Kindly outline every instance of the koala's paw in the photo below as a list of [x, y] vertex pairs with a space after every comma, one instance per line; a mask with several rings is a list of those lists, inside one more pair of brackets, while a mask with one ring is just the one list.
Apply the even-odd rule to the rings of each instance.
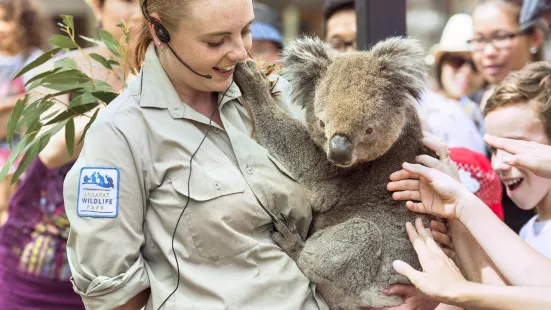
[[274, 222], [274, 230], [271, 234], [272, 239], [294, 260], [298, 260], [300, 253], [304, 246], [304, 242], [298, 232], [293, 221], [285, 216], [286, 215], [281, 214], [282, 219], [276, 219]]
[[236, 65], [236, 69], [234, 75], [234, 79], [241, 91], [245, 101], [251, 104], [265, 104], [266, 100], [271, 100], [272, 98], [270, 93], [271, 89], [270, 82], [266, 76], [259, 69], [256, 62], [252, 60], [248, 60], [245, 62], [240, 62]]

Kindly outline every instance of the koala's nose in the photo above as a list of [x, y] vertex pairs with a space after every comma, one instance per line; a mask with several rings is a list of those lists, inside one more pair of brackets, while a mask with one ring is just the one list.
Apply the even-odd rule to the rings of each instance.
[[353, 145], [349, 138], [345, 135], [337, 134], [330, 140], [329, 145], [329, 150], [328, 159], [336, 164], [341, 164], [346, 165], [350, 163], [352, 156]]

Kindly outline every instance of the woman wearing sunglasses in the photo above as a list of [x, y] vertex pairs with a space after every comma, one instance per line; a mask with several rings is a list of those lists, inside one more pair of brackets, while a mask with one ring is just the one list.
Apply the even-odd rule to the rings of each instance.
[[436, 90], [427, 92], [422, 101], [422, 112], [428, 131], [441, 138], [451, 147], [462, 147], [485, 155], [485, 145], [482, 138], [484, 133], [483, 124], [483, 116], [477, 105], [466, 97], [483, 88], [486, 82], [473, 63], [470, 48], [466, 41], [473, 37], [471, 16], [464, 14], [457, 14], [450, 18], [443, 31], [440, 42], [432, 47], [427, 60], [428, 64], [433, 64]]

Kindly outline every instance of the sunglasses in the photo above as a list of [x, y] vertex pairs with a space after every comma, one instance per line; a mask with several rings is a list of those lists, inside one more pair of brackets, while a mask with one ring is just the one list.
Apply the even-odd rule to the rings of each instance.
[[446, 63], [456, 70], [459, 70], [463, 65], [467, 63], [471, 68], [473, 72], [477, 72], [476, 66], [472, 60], [472, 59], [454, 55], [447, 55], [449, 56], [445, 56], [441, 63]]

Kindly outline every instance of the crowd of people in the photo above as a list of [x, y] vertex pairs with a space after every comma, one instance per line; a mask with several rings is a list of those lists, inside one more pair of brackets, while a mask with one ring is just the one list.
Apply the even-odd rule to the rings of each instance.
[[[0, 309], [273, 309], [328, 309], [322, 297], [289, 257], [271, 239], [272, 218], [266, 213], [292, 215], [298, 230], [306, 233], [313, 217], [304, 191], [254, 139], [254, 125], [241, 101], [241, 91], [232, 78], [237, 63], [252, 57], [259, 63], [279, 64], [285, 44], [280, 13], [264, 4], [249, 0], [87, 0], [99, 27], [124, 42], [121, 18], [130, 28], [129, 63], [139, 74], [131, 77], [127, 67], [114, 74], [103, 67], [93, 67], [93, 75], [121, 93], [119, 97], [101, 111], [82, 144], [77, 143], [94, 110], [75, 119], [75, 151], [69, 155], [64, 130], [55, 135], [32, 163], [20, 181], [12, 184], [9, 176], [0, 182]], [[388, 192], [413, 212], [431, 214], [446, 221], [433, 221], [428, 231], [420, 221], [404, 224], [424, 270], [416, 270], [400, 260], [393, 263], [395, 270], [409, 278], [414, 285], [392, 285], [383, 293], [403, 296], [404, 304], [388, 310], [517, 309], [551, 309], [551, 300], [551, 200], [551, 65], [544, 60], [543, 43], [551, 22], [551, 0], [479, 0], [470, 14], [453, 14], [443, 30], [440, 42], [428, 49], [426, 63], [434, 72], [417, 107], [426, 133], [423, 143], [440, 157], [421, 157], [389, 176]], [[111, 52], [102, 45], [63, 55], [16, 79], [12, 77], [47, 50], [52, 28], [32, 0], [0, 0], [0, 163], [4, 165], [10, 153], [6, 137], [7, 120], [16, 102], [28, 93], [27, 80], [52, 68], [56, 59], [71, 56], [80, 66], [95, 53], [108, 58]], [[355, 0], [324, 0], [322, 39], [338, 53], [356, 52], [357, 30]], [[93, 215], [80, 204], [76, 197], [93, 192], [78, 184], [94, 185], [89, 176], [106, 176], [117, 196], [102, 215]], [[301, 108], [292, 107], [284, 94], [277, 102], [301, 120]], [[274, 78], [274, 89], [285, 94], [287, 81]], [[61, 103], [70, 103], [71, 94], [58, 97]]]

